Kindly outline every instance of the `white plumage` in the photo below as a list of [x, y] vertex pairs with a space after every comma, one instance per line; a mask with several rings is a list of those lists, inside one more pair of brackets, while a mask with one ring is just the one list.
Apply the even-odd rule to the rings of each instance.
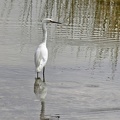
[[53, 21], [53, 20], [49, 18], [45, 18], [47, 19], [44, 19], [42, 23], [43, 35], [43, 42], [40, 44], [35, 52], [34, 58], [35, 66], [37, 74], [37, 79], [38, 77], [38, 73], [42, 71], [43, 69], [43, 80], [45, 80], [44, 76], [45, 66], [47, 62], [48, 58], [48, 50], [46, 46], [47, 38], [47, 28], [46, 27], [48, 23], [56, 23], [61, 24], [61, 23]]
[[35, 62], [36, 72], [40, 72], [46, 64], [48, 57], [48, 50], [45, 43], [41, 43], [43, 44], [40, 44], [35, 53], [35, 57], [33, 58], [35, 58]]

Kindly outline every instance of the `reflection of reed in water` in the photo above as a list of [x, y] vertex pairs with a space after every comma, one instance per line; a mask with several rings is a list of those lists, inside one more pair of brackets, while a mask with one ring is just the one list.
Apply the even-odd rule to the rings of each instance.
[[[37, 23], [36, 21], [40, 22], [43, 18], [50, 17], [56, 19], [58, 19], [58, 21], [64, 21], [62, 22], [68, 25], [74, 25], [74, 27], [68, 26], [64, 26], [65, 28], [65, 34], [62, 33], [61, 36], [64, 35], [63, 37], [67, 35], [68, 35], [69, 39], [71, 37], [76, 38], [77, 36], [78, 40], [80, 36], [86, 34], [87, 37], [93, 35], [102, 36], [119, 39], [120, 25], [119, 15], [120, 13], [120, 4], [119, 0], [95, 0], [94, 2], [91, 0], [62, 0], [50, 0], [52, 1], [44, 0], [46, 1], [41, 0], [37, 1], [31, 0], [23, 0], [23, 2], [13, 1], [14, 0], [10, 1], [0, 2], [1, 12], [0, 10], [1, 18], [5, 21], [11, 17], [19, 21], [15, 21], [24, 23], [25, 26], [29, 24], [32, 25], [33, 22]], [[15, 14], [13, 16], [13, 12], [14, 10]], [[18, 11], [16, 11], [16, 8], [18, 8]]]
[[119, 39], [120, 25], [120, 21], [118, 15], [119, 17], [120, 11], [120, 1], [118, 0], [97, 0], [96, 4], [97, 8], [96, 6], [95, 17], [95, 23], [94, 21], [95, 28], [98, 28], [98, 31], [100, 35], [107, 37], [113, 38], [117, 38], [118, 41]]

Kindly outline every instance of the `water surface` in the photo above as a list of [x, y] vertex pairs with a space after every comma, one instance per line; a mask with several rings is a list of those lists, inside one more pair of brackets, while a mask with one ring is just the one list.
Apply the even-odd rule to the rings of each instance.
[[[41, 20], [47, 16], [63, 23], [62, 25], [48, 25], [48, 40], [47, 45], [49, 52], [49, 58], [46, 67], [46, 75], [47, 95], [45, 101], [45, 115], [50, 116], [54, 116], [59, 115], [61, 120], [94, 120], [92, 119], [99, 120], [119, 120], [120, 116], [119, 114], [120, 108], [120, 89], [119, 85], [120, 73], [119, 75], [120, 67], [120, 4], [119, 0], [73, 0], [67, 1], [55, 0], [49, 1], [35, 0], [37, 1], [29, 0], [20, 1], [22, 0], [0, 0], [0, 57], [1, 55], [0, 64], [0, 117], [1, 120], [13, 119], [22, 120], [36, 120], [40, 119], [42, 104], [36, 97], [34, 93], [35, 74], [34, 65], [34, 52], [37, 47], [42, 41], [42, 37]], [[42, 79], [42, 73], [40, 75]]]

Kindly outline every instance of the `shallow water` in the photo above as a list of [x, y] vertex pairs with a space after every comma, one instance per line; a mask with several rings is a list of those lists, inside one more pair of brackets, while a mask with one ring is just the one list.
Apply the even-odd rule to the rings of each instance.
[[[66, 1], [63, 2], [54, 0], [52, 1], [38, 1], [26, 0], [21, 2], [21, 0], [15, 1], [0, 0], [0, 57], [1, 55], [0, 64], [0, 120], [11, 120], [15, 119], [20, 120], [39, 120], [42, 113], [42, 104], [44, 107], [44, 115], [54, 120], [59, 119], [55, 116], [59, 116], [61, 120], [98, 120], [119, 120], [120, 116], [119, 112], [120, 110], [120, 89], [119, 85], [120, 73], [119, 75], [120, 65], [120, 26], [120, 22], [119, 18], [120, 14], [120, 4], [119, 0], [112, 1], [108, 0], [106, 2], [103, 0], [87, 0], [81, 1], [75, 0], [75, 3], [73, 0], [68, 2]], [[47, 45], [49, 52], [49, 58], [46, 67], [46, 71], [45, 78], [46, 76], [47, 95], [44, 104], [41, 103], [34, 93], [35, 74], [34, 65], [34, 52], [38, 45], [42, 40], [41, 20], [45, 17], [50, 17], [64, 23], [61, 25], [48, 25], [48, 40]], [[42, 79], [42, 73], [40, 75]]]

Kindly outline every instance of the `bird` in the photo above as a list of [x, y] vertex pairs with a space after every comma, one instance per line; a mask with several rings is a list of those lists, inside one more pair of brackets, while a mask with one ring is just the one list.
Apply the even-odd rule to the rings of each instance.
[[59, 22], [57, 22], [53, 20], [50, 18], [46, 18], [44, 19], [43, 19], [42, 23], [43, 37], [42, 43], [39, 45], [35, 52], [34, 57], [35, 68], [37, 73], [37, 78], [39, 78], [39, 71], [40, 73], [43, 69], [43, 80], [45, 83], [45, 66], [47, 62], [48, 58], [48, 50], [46, 45], [47, 41], [47, 24], [52, 23], [62, 24]]

